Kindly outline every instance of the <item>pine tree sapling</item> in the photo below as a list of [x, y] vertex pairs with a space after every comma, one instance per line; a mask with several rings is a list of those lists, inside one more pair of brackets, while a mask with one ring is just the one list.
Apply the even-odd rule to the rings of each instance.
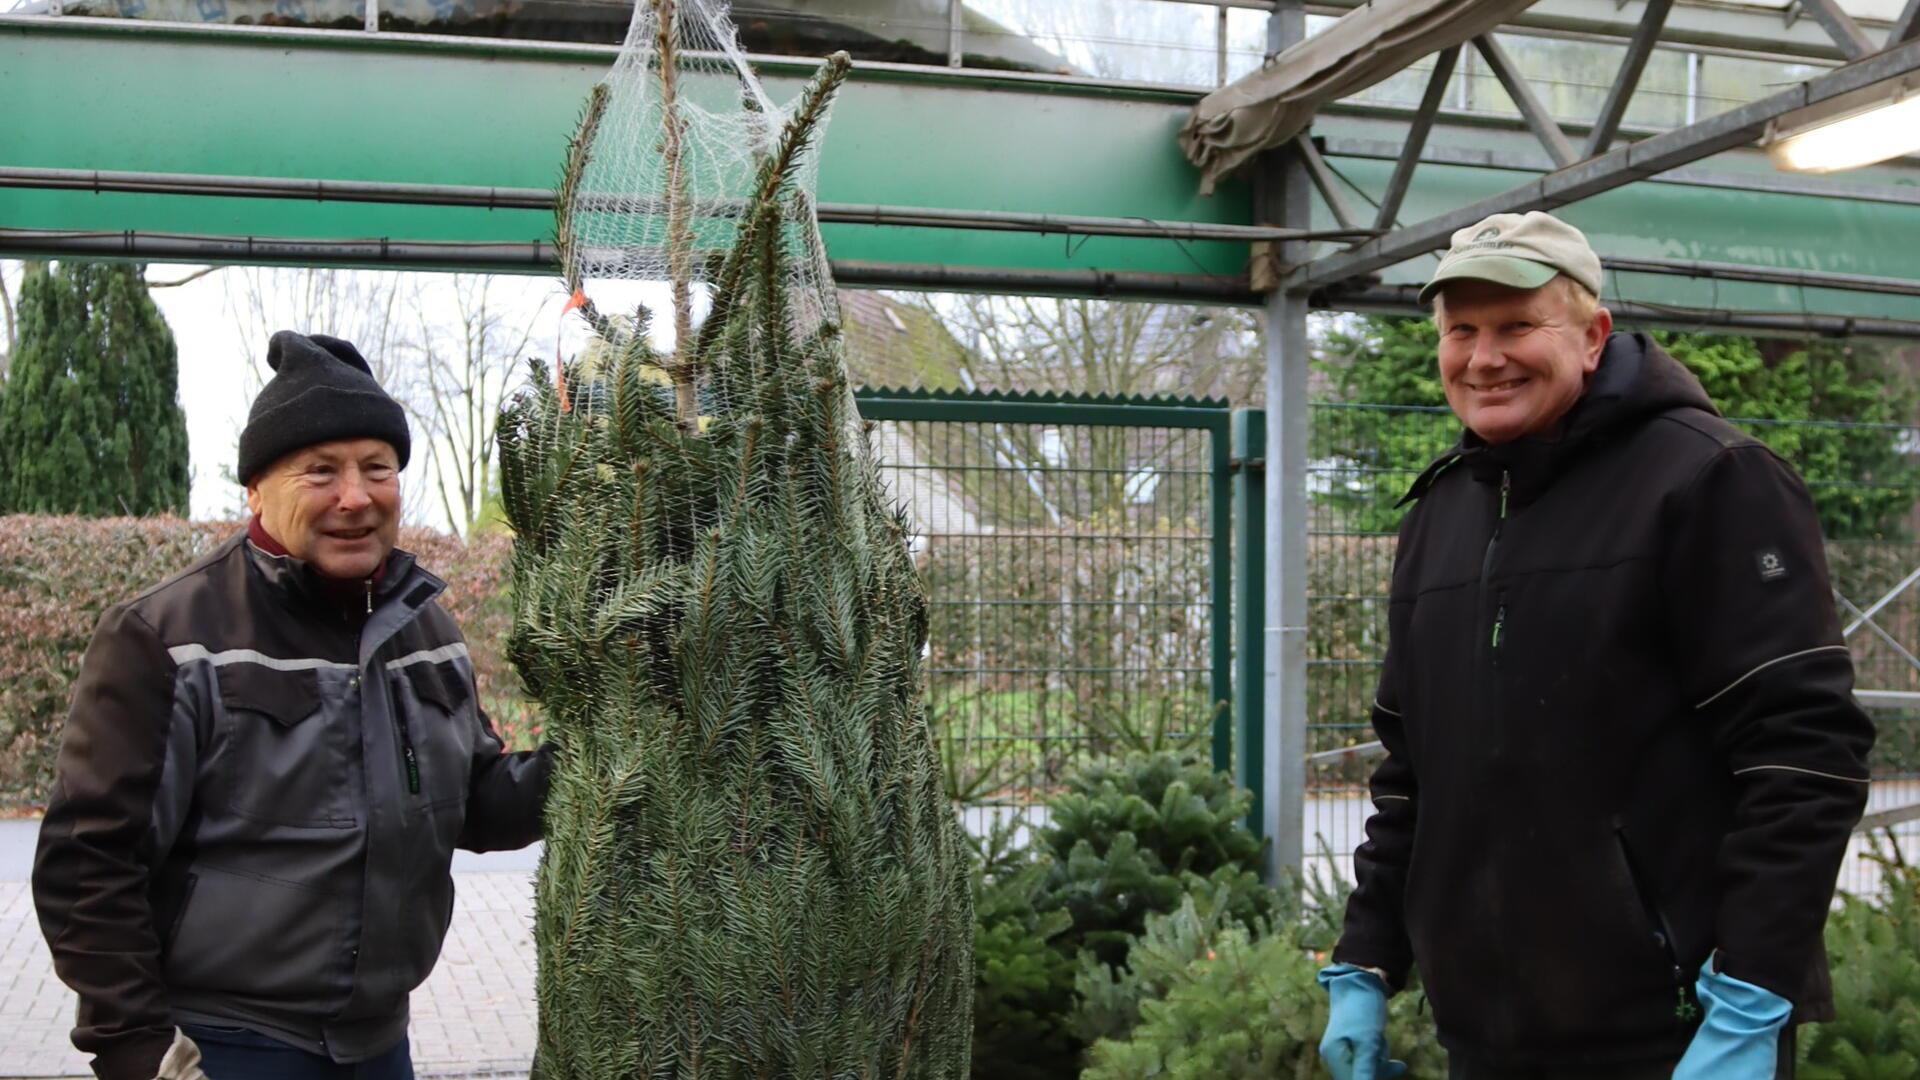
[[1272, 893], [1258, 879], [1262, 843], [1244, 825], [1252, 794], [1235, 786], [1230, 775], [1215, 771], [1194, 747], [1128, 755], [1087, 766], [1069, 778], [1067, 791], [1049, 803], [1049, 821], [1039, 838], [1055, 859], [1046, 901], [1073, 914], [1073, 929], [1060, 940], [1069, 951], [1090, 950], [1102, 963], [1119, 964], [1150, 914], [1173, 912], [1190, 891], [1211, 894], [1225, 885], [1232, 916], [1244, 923], [1271, 913]]
[[1846, 896], [1826, 927], [1826, 945], [1830, 960], [1836, 1019], [1803, 1029], [1799, 1038], [1800, 1076], [1809, 1080], [1909, 1080], [1920, 1075], [1920, 868], [1909, 865], [1896, 841], [1870, 833], [1868, 857], [1881, 868], [1881, 889], [1877, 898]]
[[[1327, 1018], [1327, 996], [1314, 979], [1322, 960], [1299, 937], [1309, 926], [1298, 909], [1247, 925], [1225, 915], [1223, 894], [1189, 896], [1175, 914], [1150, 916], [1146, 932], [1132, 945], [1126, 967], [1118, 972], [1083, 969], [1080, 987], [1085, 997], [1076, 1019], [1084, 1034], [1107, 1029], [1089, 1051], [1085, 1080], [1146, 1080], [1151, 1077], [1226, 1080], [1321, 1076], [1317, 1045]], [[1387, 1035], [1393, 1058], [1406, 1062], [1411, 1080], [1439, 1080], [1448, 1075], [1446, 1059], [1420, 994], [1405, 990], [1391, 999]]]
[[[908, 522], [889, 502], [849, 390], [835, 310], [796, 268], [825, 266], [809, 203], [797, 177], [849, 60], [836, 54], [771, 135], [746, 186], [729, 194], [744, 207], [724, 258], [673, 256], [663, 266], [710, 289], [705, 323], [678, 309], [673, 348], [655, 350], [646, 313], [615, 321], [585, 301], [580, 266], [603, 257], [571, 222], [602, 112], [617, 117], [621, 98], [597, 89], [561, 185], [560, 240], [574, 302], [600, 337], [595, 364], [541, 371], [501, 418], [503, 509], [514, 531], [512, 659], [541, 708], [556, 754], [536, 896], [539, 1020], [535, 1076], [543, 1080], [816, 1078], [958, 1080], [968, 1073], [973, 927], [965, 838], [944, 789], [921, 692], [928, 605], [907, 545]], [[678, 205], [703, 191], [694, 150], [710, 144], [675, 111], [679, 84], [646, 146], [689, 157], [664, 169], [668, 244], [708, 237], [709, 216]], [[677, 19], [704, 17], [705, 0], [642, 0], [634, 22], [673, 40]], [[675, 51], [661, 45], [628, 68], [674, 84]]]
[[1071, 926], [1071, 917], [1063, 910], [1042, 911], [1039, 905], [1052, 859], [1034, 844], [1015, 844], [1018, 821], [1013, 818], [990, 831], [979, 845], [974, 870], [974, 907], [976, 919], [972, 1075], [980, 1080], [1050, 1080], [1075, 1074], [1079, 1045], [1068, 1035], [1063, 1022], [1074, 1006], [1074, 967], [1072, 958], [1054, 947], [1054, 940]]
[[88, 516], [186, 514], [190, 482], [186, 422], [177, 394], [177, 354], [172, 334], [149, 294], [138, 264], [31, 264], [23, 280], [19, 308], [19, 347], [10, 360], [6, 396], [0, 400], [0, 513], [78, 514]]

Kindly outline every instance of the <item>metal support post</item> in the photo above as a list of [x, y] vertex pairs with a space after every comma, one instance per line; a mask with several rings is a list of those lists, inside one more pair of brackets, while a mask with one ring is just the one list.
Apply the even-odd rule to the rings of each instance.
[[[1267, 402], [1272, 419], [1266, 480], [1268, 515], [1273, 534], [1266, 548], [1266, 722], [1264, 734], [1265, 833], [1271, 840], [1266, 877], [1277, 884], [1303, 867], [1307, 692], [1306, 679], [1307, 515], [1306, 476], [1308, 444], [1306, 296], [1281, 289], [1269, 294], [1264, 307]], [[1297, 162], [1277, 168], [1287, 211], [1304, 213], [1306, 181]]]
[[1212, 755], [1215, 771], [1232, 771], [1234, 767], [1234, 633], [1234, 584], [1233, 547], [1235, 479], [1233, 473], [1232, 414], [1219, 414], [1220, 423], [1209, 428], [1211, 533], [1210, 584], [1210, 634], [1211, 700], [1216, 711], [1212, 722]]
[[1246, 823], [1256, 836], [1267, 836], [1265, 765], [1265, 650], [1262, 643], [1265, 625], [1266, 504], [1266, 414], [1260, 410], [1241, 409], [1232, 414], [1233, 507], [1234, 711], [1237, 743], [1234, 756], [1236, 779], [1254, 795]]
[[1687, 96], [1685, 104], [1685, 121], [1688, 126], [1695, 124], [1699, 118], [1699, 103], [1703, 62], [1703, 55], [1696, 51], [1687, 53]]
[[949, 24], [948, 67], [959, 68], [963, 66], [964, 57], [963, 44], [964, 12], [963, 0], [949, 0]]
[[[1263, 311], [1269, 437], [1265, 483], [1268, 521], [1272, 534], [1265, 547], [1265, 602], [1262, 831], [1270, 840], [1263, 877], [1276, 884], [1302, 870], [1305, 787], [1307, 534], [1307, 294], [1281, 286], [1266, 296]], [[1311, 218], [1310, 181], [1299, 153], [1285, 149], [1263, 156], [1256, 191], [1261, 221], [1302, 224]], [[1305, 13], [1303, 0], [1279, 0], [1269, 21], [1268, 52], [1276, 52], [1305, 38]], [[1299, 265], [1309, 258], [1309, 244], [1289, 242], [1279, 245], [1282, 267]]]
[[1225, 5], [1217, 10], [1216, 39], [1216, 86], [1226, 86], [1230, 74], [1229, 55], [1229, 45], [1230, 35], [1229, 10]]
[[377, 32], [379, 28], [379, 7], [378, 0], [364, 0], [364, 28], [366, 32]]

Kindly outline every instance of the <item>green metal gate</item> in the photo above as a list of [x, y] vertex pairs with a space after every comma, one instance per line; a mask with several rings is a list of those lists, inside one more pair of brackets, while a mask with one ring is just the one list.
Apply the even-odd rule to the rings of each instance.
[[[928, 582], [931, 604], [927, 699], [953, 788], [962, 801], [977, 806], [1026, 807], [1044, 802], [1074, 763], [1112, 749], [1210, 731], [1214, 763], [1224, 770], [1234, 763], [1232, 595], [1233, 468], [1229, 439], [1233, 414], [1225, 401], [862, 389], [856, 395], [892, 496], [911, 516], [916, 557]], [[1242, 754], [1240, 776], [1258, 791], [1258, 754]]]

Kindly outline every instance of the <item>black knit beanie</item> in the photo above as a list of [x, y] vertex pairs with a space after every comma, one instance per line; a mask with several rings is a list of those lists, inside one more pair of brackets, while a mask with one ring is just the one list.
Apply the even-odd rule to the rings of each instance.
[[283, 330], [271, 335], [266, 362], [275, 373], [255, 399], [239, 443], [238, 477], [243, 486], [285, 454], [316, 444], [342, 439], [377, 438], [394, 446], [401, 469], [409, 462], [410, 440], [405, 411], [374, 379], [369, 365], [352, 344], [340, 339]]

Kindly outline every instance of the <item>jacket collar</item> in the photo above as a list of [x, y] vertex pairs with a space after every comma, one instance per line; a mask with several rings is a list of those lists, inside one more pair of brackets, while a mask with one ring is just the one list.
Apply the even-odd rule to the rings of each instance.
[[418, 567], [415, 556], [396, 547], [370, 579], [371, 589], [366, 582], [345, 582], [322, 574], [309, 563], [291, 556], [268, 535], [266, 546], [255, 540], [252, 524], [242, 543], [249, 561], [268, 587], [283, 597], [310, 604], [330, 612], [344, 613], [357, 622], [367, 619], [366, 605], [342, 602], [357, 597], [367, 597], [372, 607], [378, 607], [405, 586], [410, 590], [422, 583], [431, 586], [433, 595], [437, 595], [445, 586], [438, 578]]
[[1644, 333], [1615, 332], [1608, 341], [1599, 366], [1579, 400], [1549, 435], [1523, 438], [1493, 447], [1469, 430], [1464, 430], [1459, 442], [1424, 470], [1397, 506], [1422, 498], [1441, 474], [1454, 464], [1465, 464], [1477, 481], [1496, 485], [1504, 474], [1509, 479], [1512, 502], [1521, 507], [1536, 499], [1568, 465], [1589, 450], [1610, 440], [1615, 434], [1665, 411], [1690, 407], [1719, 415], [1696, 378]]

